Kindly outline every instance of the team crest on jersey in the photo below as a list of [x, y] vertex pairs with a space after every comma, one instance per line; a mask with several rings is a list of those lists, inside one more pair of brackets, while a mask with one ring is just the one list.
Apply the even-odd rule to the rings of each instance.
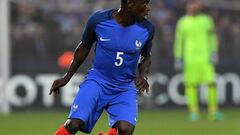
[[78, 105], [74, 104], [72, 107], [72, 111], [77, 111], [78, 107]]
[[142, 45], [142, 42], [141, 42], [137, 40], [136, 39], [135, 46], [136, 44], [136, 48], [137, 50], [141, 49]]

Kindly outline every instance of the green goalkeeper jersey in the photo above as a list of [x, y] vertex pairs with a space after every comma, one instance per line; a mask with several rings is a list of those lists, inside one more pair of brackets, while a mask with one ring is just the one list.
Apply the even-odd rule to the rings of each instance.
[[184, 62], [190, 63], [194, 62], [203, 63], [210, 62], [210, 58], [213, 51], [214, 52], [216, 53], [218, 49], [217, 44], [217, 40], [215, 32], [214, 23], [210, 16], [209, 16], [205, 14], [199, 14], [195, 16], [186, 15], [184, 16], [178, 21], [176, 31], [175, 42], [175, 46], [174, 51], [175, 59], [184, 59]]

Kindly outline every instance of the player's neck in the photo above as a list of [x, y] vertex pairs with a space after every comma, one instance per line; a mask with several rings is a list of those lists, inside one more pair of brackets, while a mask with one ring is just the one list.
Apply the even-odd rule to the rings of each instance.
[[127, 26], [132, 24], [135, 23], [135, 19], [136, 20], [134, 16], [129, 13], [127, 9], [123, 8], [120, 8], [118, 11], [113, 14], [113, 18], [115, 19], [117, 23], [123, 26]]
[[188, 12], [188, 16], [189, 15], [194, 17], [199, 15], [201, 13], [199, 12]]

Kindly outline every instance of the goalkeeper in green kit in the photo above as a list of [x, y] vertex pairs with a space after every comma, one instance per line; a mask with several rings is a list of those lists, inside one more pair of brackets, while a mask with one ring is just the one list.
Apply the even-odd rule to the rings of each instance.
[[214, 23], [211, 17], [201, 12], [201, 4], [196, 0], [192, 0], [187, 2], [187, 14], [181, 18], [177, 23], [176, 34], [175, 38], [174, 55], [175, 61], [174, 65], [177, 70], [183, 70], [184, 78], [185, 90], [185, 94], [188, 107], [189, 111], [189, 118], [191, 121], [195, 121], [199, 120], [198, 93], [198, 87], [200, 84], [204, 84], [208, 86], [208, 118], [211, 120], [222, 120], [223, 118], [222, 114], [218, 110], [217, 92], [216, 88], [215, 73], [214, 65], [218, 62], [218, 54], [217, 56], [218, 48], [218, 43], [215, 31]]

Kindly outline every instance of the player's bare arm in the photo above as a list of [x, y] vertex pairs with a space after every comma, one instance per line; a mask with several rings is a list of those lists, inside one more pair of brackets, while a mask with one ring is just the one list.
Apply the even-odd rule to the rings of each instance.
[[79, 67], [84, 61], [88, 55], [90, 51], [91, 50], [83, 46], [81, 42], [76, 49], [75, 51], [73, 60], [66, 74], [62, 77], [54, 81], [50, 90], [50, 91], [49, 95], [54, 94], [54, 96], [58, 95], [60, 92], [60, 87], [62, 87], [66, 85], [69, 81], [71, 78], [75, 73]]
[[139, 64], [138, 67], [138, 71], [139, 73], [137, 78], [136, 79], [135, 86], [136, 84], [137, 89], [138, 89], [140, 94], [142, 94], [145, 90], [148, 95], [149, 89], [149, 85], [147, 81], [147, 74], [149, 73], [149, 69], [151, 64], [151, 55], [149, 54], [145, 55], [147, 56], [142, 56], [143, 59], [142, 60]]

